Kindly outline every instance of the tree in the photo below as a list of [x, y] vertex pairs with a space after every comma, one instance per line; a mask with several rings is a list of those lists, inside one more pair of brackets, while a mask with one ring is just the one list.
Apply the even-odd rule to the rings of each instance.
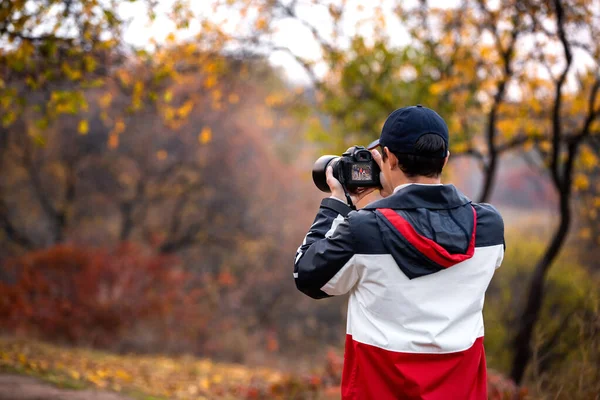
[[[51, 219], [54, 241], [61, 241], [68, 204], [73, 198], [73, 170], [68, 168], [68, 179], [64, 194], [65, 203], [61, 206], [52, 203], [44, 196], [41, 181], [33, 159], [34, 145], [43, 145], [46, 140], [43, 134], [53, 120], [63, 115], [75, 115], [86, 111], [89, 105], [84, 93], [88, 89], [102, 87], [111, 68], [122, 60], [121, 41], [123, 22], [116, 14], [114, 2], [103, 3], [87, 0], [50, 0], [38, 2], [26, 0], [0, 2], [0, 42], [2, 46], [0, 53], [0, 165], [4, 164], [7, 147], [10, 141], [18, 141], [24, 144], [22, 157], [40, 204]], [[10, 216], [4, 193], [0, 193], [0, 225], [6, 234], [16, 245], [30, 249], [35, 245], [16, 225]], [[82, 118], [76, 127], [84, 135], [89, 129], [89, 122]], [[74, 166], [76, 159], [65, 160], [67, 166]], [[148, 11], [152, 12], [151, 2], [147, 2]]]
[[[559, 42], [565, 58], [558, 76], [552, 76], [554, 91], [551, 110], [551, 144], [549, 150], [538, 148], [559, 196], [560, 222], [544, 254], [535, 267], [528, 292], [526, 302], [515, 339], [515, 356], [511, 376], [517, 383], [521, 382], [531, 354], [530, 343], [532, 333], [538, 318], [544, 296], [544, 286], [545, 276], [564, 244], [572, 221], [571, 201], [574, 183], [575, 166], [582, 143], [593, 134], [600, 134], [592, 126], [598, 126], [597, 119], [600, 114], [600, 105], [597, 100], [600, 87], [600, 47], [595, 43], [590, 43], [591, 47], [586, 47], [595, 61], [595, 65], [580, 76], [580, 86], [574, 94], [566, 91], [567, 78], [573, 63], [573, 40], [567, 34], [568, 28], [577, 27], [584, 20], [596, 18], [584, 4], [569, 4], [569, 8], [560, 0], [554, 0], [553, 7], [545, 11], [545, 15], [554, 17], [556, 30], [549, 35]], [[589, 23], [586, 28], [590, 30], [591, 37], [598, 33], [598, 26]], [[583, 108], [575, 102], [575, 98], [587, 98], [587, 103]]]
[[[269, 12], [257, 16], [255, 36], [245, 42], [257, 44], [259, 49], [290, 53], [307, 71], [321, 96], [318, 106], [327, 118], [323, 129], [322, 121], [314, 120], [313, 138], [330, 142], [340, 149], [347, 145], [344, 140], [356, 141], [374, 137], [388, 112], [400, 104], [419, 101], [439, 110], [448, 121], [455, 141], [451, 150], [454, 155], [470, 155], [479, 160], [484, 176], [479, 201], [487, 201], [491, 196], [501, 154], [516, 149], [537, 152], [543, 176], [551, 179], [559, 199], [559, 223], [544, 254], [535, 266], [514, 341], [515, 356], [511, 377], [520, 384], [530, 357], [530, 341], [543, 301], [545, 276], [564, 244], [571, 224], [571, 201], [579, 151], [583, 143], [598, 134], [598, 62], [600, 55], [594, 38], [598, 37], [599, 16], [591, 3], [577, 0], [546, 3], [514, 1], [492, 4], [484, 0], [473, 1], [465, 0], [458, 7], [432, 8], [424, 0], [412, 8], [400, 2], [395, 3], [396, 17], [406, 28], [412, 40], [407, 46], [394, 46], [385, 29], [387, 20], [381, 4], [374, 6], [369, 33], [356, 29], [340, 41], [340, 30], [345, 14], [344, 4], [307, 5], [294, 1], [269, 1], [258, 7]], [[283, 21], [295, 21], [313, 37], [321, 52], [320, 62], [329, 68], [321, 80], [315, 72], [316, 61], [306, 60], [287, 48], [272, 42], [271, 34]], [[330, 28], [318, 27], [305, 18], [307, 7], [328, 17]], [[560, 55], [553, 51], [557, 45], [563, 50]], [[575, 49], [579, 65], [574, 69]]]

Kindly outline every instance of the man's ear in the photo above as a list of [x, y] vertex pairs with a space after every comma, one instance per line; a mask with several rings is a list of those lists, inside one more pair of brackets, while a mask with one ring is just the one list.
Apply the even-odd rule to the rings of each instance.
[[447, 165], [450, 155], [450, 151], [447, 151], [447, 157], [446, 155], [443, 167], [445, 167]]
[[390, 169], [393, 170], [398, 166], [398, 160], [396, 156], [389, 150], [387, 146], [382, 150], [386, 153], [386, 156], [390, 164]]

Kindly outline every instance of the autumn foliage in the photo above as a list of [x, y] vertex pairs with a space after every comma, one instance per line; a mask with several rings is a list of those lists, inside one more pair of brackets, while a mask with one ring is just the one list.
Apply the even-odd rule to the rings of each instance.
[[5, 277], [0, 284], [0, 290], [3, 294], [0, 300], [0, 324], [3, 329], [56, 341], [107, 347], [121, 340], [134, 330], [151, 320], [162, 335], [169, 335], [168, 320], [189, 318], [194, 311], [194, 307], [186, 307], [199, 292], [185, 289], [190, 282], [188, 274], [181, 270], [176, 257], [156, 254], [138, 246], [124, 244], [112, 249], [99, 249], [62, 245], [34, 252], [7, 261], [3, 272]]
[[[104, 388], [144, 390], [168, 398], [339, 398], [342, 357], [328, 346], [342, 348], [346, 305], [344, 297], [315, 303], [296, 292], [291, 274], [293, 253], [309, 227], [321, 195], [310, 183], [311, 162], [325, 151], [337, 154], [349, 146], [375, 140], [389, 111], [404, 105], [421, 103], [437, 110], [447, 120], [451, 136], [450, 180], [476, 200], [492, 200], [515, 232], [506, 235], [507, 253], [486, 298], [486, 350], [490, 367], [523, 381], [534, 397], [587, 399], [598, 390], [598, 244], [600, 240], [600, 76], [598, 72], [600, 26], [597, 3], [583, 0], [524, 1], [384, 2], [253, 0], [206, 1], [213, 12], [197, 13], [193, 2], [132, 0], [125, 2], [12, 0], [0, 4], [0, 332], [71, 345], [85, 345], [117, 352], [189, 354], [213, 359], [101, 356], [106, 362], [94, 362], [89, 353], [26, 342], [0, 344], [0, 365], [28, 373], [48, 372]], [[125, 40], [126, 24], [116, 4], [133, 5], [151, 24], [163, 10], [171, 25], [163, 42], [150, 39], [145, 49], [131, 47]], [[489, 397], [494, 400], [526, 395], [498, 373], [489, 372]], [[269, 61], [286, 56], [307, 78], [307, 86], [288, 81]], [[219, 364], [214, 361], [286, 365], [297, 375]], [[313, 58], [277, 37], [282, 28], [318, 50]], [[518, 327], [530, 327], [515, 341]]]

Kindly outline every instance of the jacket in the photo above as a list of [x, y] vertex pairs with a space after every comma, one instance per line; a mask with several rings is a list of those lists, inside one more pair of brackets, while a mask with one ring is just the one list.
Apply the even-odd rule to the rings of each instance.
[[426, 185], [412, 184], [401, 188], [389, 197], [376, 201], [358, 211], [353, 211], [343, 202], [331, 198], [323, 199], [316, 218], [295, 257], [294, 276], [297, 288], [308, 296], [317, 299], [349, 293], [347, 328], [342, 386], [342, 400], [437, 399], [486, 399], [486, 364], [483, 344], [484, 328], [482, 312], [485, 292], [497, 267], [501, 265], [505, 249], [503, 219], [492, 205], [474, 203], [452, 185]]

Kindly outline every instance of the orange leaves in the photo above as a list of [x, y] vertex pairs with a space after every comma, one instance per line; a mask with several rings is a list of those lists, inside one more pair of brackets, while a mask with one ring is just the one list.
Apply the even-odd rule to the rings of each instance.
[[121, 118], [119, 118], [115, 123], [112, 133], [118, 135], [124, 132], [125, 128], [125, 123], [123, 119]]
[[194, 101], [192, 100], [187, 100], [182, 106], [177, 109], [176, 113], [178, 117], [184, 119], [188, 117], [194, 106]]
[[231, 104], [236, 104], [239, 102], [240, 98], [238, 94], [234, 93], [233, 93], [228, 96], [228, 102]]
[[126, 70], [124, 69], [120, 69], [116, 72], [116, 76], [118, 80], [122, 86], [127, 87], [131, 84], [132, 80], [130, 73]]
[[217, 281], [221, 286], [226, 287], [234, 286], [236, 283], [236, 279], [234, 275], [231, 272], [227, 271], [222, 271], [218, 274]]
[[159, 161], [162, 161], [166, 159], [168, 155], [167, 151], [165, 150], [159, 150], [158, 152], [157, 150], [156, 156]]
[[133, 111], [138, 111], [142, 108], [143, 104], [143, 99], [145, 84], [141, 81], [136, 81], [134, 85], [133, 90], [131, 101], [131, 107]]
[[583, 147], [580, 154], [579, 161], [582, 167], [585, 171], [589, 171], [593, 170], [593, 168], [597, 167], [599, 162], [598, 158], [591, 149], [587, 147]]
[[281, 93], [270, 93], [265, 99], [265, 104], [270, 107], [276, 107], [282, 105], [284, 102], [284, 95]]
[[583, 191], [587, 190], [588, 189], [590, 185], [588, 176], [583, 174], [576, 174], [574, 179], [573, 184], [576, 190]]
[[209, 143], [212, 139], [212, 131], [210, 127], [204, 127], [198, 136], [198, 140], [201, 145], [205, 145]]
[[119, 138], [120, 134], [124, 132], [126, 127], [124, 120], [122, 118], [118, 118], [115, 122], [113, 129], [109, 132], [108, 143], [108, 147], [113, 150], [119, 146], [120, 139]]
[[2, 288], [9, 301], [0, 303], [0, 313], [3, 317], [0, 326], [5, 329], [42, 336], [54, 340], [66, 340], [72, 343], [86, 343], [100, 345], [110, 344], [128, 327], [141, 323], [150, 316], [161, 319], [167, 310], [174, 310], [186, 293], [183, 286], [185, 281], [180, 274], [173, 274], [177, 267], [175, 258], [157, 255], [133, 246], [121, 246], [113, 250], [86, 249], [63, 245], [32, 253], [11, 261], [8, 265], [15, 271], [15, 282]]
[[255, 28], [259, 31], [264, 31], [267, 29], [268, 25], [267, 19], [265, 17], [261, 16], [262, 17], [257, 18], [255, 24]]
[[112, 103], [113, 97], [112, 93], [108, 92], [107, 92], [101, 96], [98, 101], [98, 103], [102, 109], [105, 109], [109, 107]]
[[[160, 356], [115, 355], [76, 348], [62, 348], [36, 342], [4, 338], [0, 339], [0, 368], [5, 367], [44, 377], [51, 377], [54, 383], [110, 389], [119, 392], [133, 392], [149, 396], [157, 396], [175, 399], [206, 399], [217, 400], [240, 399], [294, 399], [317, 398], [317, 394], [331, 384], [327, 376], [323, 377], [317, 374], [300, 375], [296, 369], [293, 375], [285, 376], [278, 371], [265, 368], [221, 363], [214, 362], [208, 359], [199, 359], [188, 357], [171, 358]], [[332, 394], [339, 396], [339, 387], [333, 386]]]
[[443, 92], [447, 89], [447, 83], [443, 81], [439, 81], [429, 86], [429, 91], [431, 95], [436, 96], [440, 95]]
[[206, 89], [210, 89], [217, 85], [217, 76], [211, 74], [206, 77], [204, 81], [204, 86]]
[[510, 138], [515, 136], [519, 130], [520, 126], [519, 126], [518, 122], [513, 119], [503, 119], [497, 123], [497, 128], [499, 133], [504, 137]]

